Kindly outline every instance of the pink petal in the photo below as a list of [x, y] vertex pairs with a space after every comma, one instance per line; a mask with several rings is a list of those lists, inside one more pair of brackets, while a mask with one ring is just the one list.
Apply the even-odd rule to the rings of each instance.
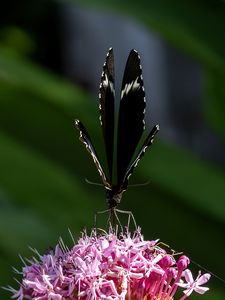
[[209, 280], [211, 276], [209, 273], [206, 273], [202, 275], [198, 280], [198, 285], [200, 285], [204, 284], [209, 281]]
[[190, 289], [185, 289], [187, 290], [183, 291], [185, 295], [190, 296], [194, 290], [193, 288], [188, 288]]
[[183, 273], [183, 275], [188, 283], [193, 283], [194, 281], [191, 271], [188, 269], [186, 269]]
[[200, 294], [203, 294], [210, 289], [207, 287], [201, 287], [197, 286], [194, 290], [196, 290], [194, 291]]

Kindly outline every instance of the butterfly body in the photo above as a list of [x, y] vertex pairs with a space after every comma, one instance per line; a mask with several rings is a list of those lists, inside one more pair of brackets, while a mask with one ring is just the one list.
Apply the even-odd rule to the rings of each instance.
[[125, 190], [118, 190], [118, 187], [115, 185], [114, 185], [110, 188], [106, 188], [106, 200], [108, 204], [108, 208], [111, 209], [115, 208], [121, 201], [122, 195]]
[[136, 50], [131, 50], [125, 68], [120, 96], [120, 103], [117, 138], [117, 160], [116, 164], [117, 168], [116, 176], [117, 180], [116, 183], [112, 183], [113, 173], [114, 149], [114, 141], [115, 123], [114, 125], [115, 111], [114, 62], [113, 52], [112, 48], [110, 48], [103, 66], [103, 70], [101, 78], [99, 97], [100, 123], [103, 131], [108, 169], [108, 174], [104, 171], [92, 142], [85, 127], [79, 120], [75, 120], [75, 124], [80, 134], [80, 139], [86, 147], [87, 150], [91, 155], [101, 178], [106, 191], [106, 199], [109, 209], [115, 209], [120, 202], [122, 197], [128, 186], [129, 177], [132, 173], [147, 149], [153, 142], [155, 136], [159, 130], [159, 126], [157, 124], [147, 136], [142, 146], [135, 156], [135, 151], [137, 146], [145, 129], [145, 123], [144, 119], [146, 102], [142, 74], [142, 69], [140, 63], [140, 58]]

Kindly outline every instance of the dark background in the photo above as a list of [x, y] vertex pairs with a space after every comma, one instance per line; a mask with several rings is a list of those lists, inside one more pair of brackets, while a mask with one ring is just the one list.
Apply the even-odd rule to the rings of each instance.
[[[104, 1], [99, 0], [83, 1], [12, 0], [1, 3], [0, 16], [0, 285], [15, 285], [11, 266], [22, 267], [18, 254], [28, 257], [32, 255], [27, 246], [37, 248], [41, 254], [51, 246], [55, 245], [60, 235], [70, 246], [69, 227], [77, 239], [83, 227], [92, 228], [94, 211], [106, 209], [104, 189], [86, 184], [84, 178], [99, 182], [99, 177], [91, 160], [78, 139], [78, 134], [74, 128], [74, 118], [80, 118], [89, 130], [100, 156], [104, 157], [103, 141], [99, 123], [97, 97], [101, 71], [107, 50], [112, 46], [115, 52], [116, 80], [118, 90], [127, 56], [131, 48], [137, 49], [141, 55], [147, 102], [146, 118], [149, 129], [153, 124], [160, 123], [161, 130], [152, 148], [140, 164], [131, 179], [131, 183], [151, 181], [147, 186], [131, 188], [124, 195], [120, 208], [133, 211], [137, 222], [141, 227], [146, 239], [160, 239], [178, 251], [183, 251], [202, 266], [223, 278], [225, 263], [225, 141], [225, 2], [216, 0], [208, 1], [149, 0], [129, 1], [124, 0]], [[208, 299], [225, 299], [225, 283], [213, 277], [209, 284], [211, 291], [201, 298]], [[0, 290], [1, 299], [10, 299], [9, 293]], [[191, 299], [200, 299], [200, 296], [191, 296]]]

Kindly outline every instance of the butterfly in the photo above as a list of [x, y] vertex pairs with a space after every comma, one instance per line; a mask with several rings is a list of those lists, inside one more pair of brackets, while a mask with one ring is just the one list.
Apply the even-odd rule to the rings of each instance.
[[113, 169], [114, 151], [115, 129], [115, 87], [114, 60], [113, 49], [110, 48], [106, 57], [101, 78], [99, 94], [99, 99], [100, 121], [103, 132], [108, 170], [108, 176], [102, 166], [92, 142], [88, 133], [81, 121], [76, 119], [75, 124], [80, 134], [79, 138], [86, 147], [87, 151], [91, 154], [93, 160], [100, 175], [103, 184], [106, 190], [106, 198], [109, 209], [115, 209], [120, 202], [123, 194], [127, 189], [129, 178], [148, 148], [152, 145], [155, 136], [159, 130], [159, 125], [155, 125], [147, 136], [142, 146], [135, 156], [135, 151], [137, 146], [145, 129], [145, 122], [144, 120], [146, 104], [142, 73], [142, 68], [140, 64], [140, 56], [136, 50], [131, 50], [127, 60], [123, 77], [120, 97], [120, 101], [117, 136], [117, 149], [116, 176], [117, 178], [116, 183], [113, 183]]

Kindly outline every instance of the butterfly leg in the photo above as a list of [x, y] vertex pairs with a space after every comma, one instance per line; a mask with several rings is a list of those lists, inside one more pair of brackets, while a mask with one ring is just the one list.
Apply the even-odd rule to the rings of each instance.
[[[130, 223], [130, 219], [131, 217], [133, 221], [135, 226], [135, 229], [137, 229], [137, 226], [133, 215], [130, 211], [126, 211], [120, 210], [113, 208], [102, 211], [96, 212], [94, 216], [94, 228], [97, 228], [97, 216], [101, 214], [109, 213], [108, 219], [107, 220], [107, 224], [111, 230], [117, 232], [118, 230], [118, 226], [120, 227], [122, 233], [123, 231], [123, 226], [118, 216], [117, 212], [119, 213], [123, 213], [128, 214], [128, 228]], [[118, 225], [116, 227], [116, 222]]]
[[[111, 211], [111, 209], [106, 209], [108, 210], [100, 211], [96, 212], [94, 216], [94, 228], [97, 228], [97, 216], [101, 214], [108, 213], [112, 212]], [[108, 221], [107, 222], [108, 224]]]
[[117, 214], [117, 210], [119, 212], [117, 209], [113, 208], [112, 207], [111, 211], [113, 215], [113, 217], [114, 215], [118, 224], [121, 229], [122, 234], [123, 232], [123, 227], [121, 223]]
[[130, 224], [130, 219], [132, 219], [135, 229], [136, 230], [137, 230], [137, 226], [133, 213], [131, 211], [127, 211], [116, 209], [115, 210], [120, 213], [127, 214], [128, 216], [128, 223], [127, 227], [129, 228]]
[[[180, 251], [181, 252], [178, 252], [170, 247], [169, 245], [161, 241], [159, 241], [156, 245], [156, 247], [165, 248], [167, 248], [167, 253], [169, 249], [169, 252], [170, 250], [172, 256], [178, 255], [182, 255], [184, 253]], [[162, 246], [162, 247], [160, 246], [161, 244]]]

